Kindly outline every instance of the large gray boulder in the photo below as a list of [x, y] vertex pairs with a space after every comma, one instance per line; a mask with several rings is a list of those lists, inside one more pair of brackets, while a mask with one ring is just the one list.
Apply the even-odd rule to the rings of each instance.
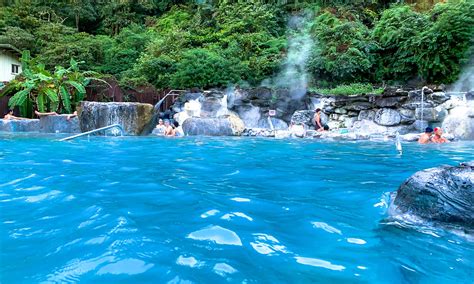
[[413, 125], [407, 125], [387, 126], [383, 126], [378, 124], [371, 120], [363, 119], [364, 120], [355, 121], [350, 128], [352, 132], [364, 135], [381, 134], [394, 135], [398, 132], [402, 134], [408, 133], [413, 130]]
[[442, 126], [446, 132], [452, 134], [455, 138], [463, 140], [474, 140], [474, 103], [468, 103], [468, 104], [464, 106], [457, 107], [450, 110], [449, 114], [443, 122]]
[[401, 121], [401, 117], [399, 112], [393, 109], [385, 108], [378, 110], [375, 115], [374, 121], [378, 124], [384, 126], [392, 126], [399, 125]]
[[197, 135], [216, 136], [240, 136], [245, 129], [243, 121], [237, 116], [232, 114], [225, 117], [213, 118], [199, 118], [195, 117], [186, 119], [182, 126], [185, 135], [189, 135], [193, 136]]
[[153, 107], [151, 104], [137, 103], [125, 103], [111, 102], [107, 103], [95, 102], [91, 102], [83, 101], [78, 111], [81, 131], [84, 132], [114, 124], [120, 124], [127, 135], [140, 135], [153, 116]]
[[460, 225], [472, 229], [474, 226], [474, 161], [467, 163], [463, 163], [458, 166], [448, 166], [433, 168], [417, 172], [409, 178], [400, 186], [392, 200], [389, 210], [389, 213], [394, 216], [401, 216], [407, 214], [416, 216], [429, 221], [434, 221]]
[[[444, 108], [440, 106], [437, 107], [431, 108], [424, 108], [423, 111], [423, 120], [425, 120], [431, 122], [438, 122], [443, 121], [446, 116], [448, 115], [448, 111]], [[416, 120], [417, 119], [421, 119], [421, 117], [422, 113], [421, 108], [416, 108], [415, 113]]]
[[[315, 110], [299, 110], [294, 112], [291, 118], [291, 123], [297, 124], [301, 124], [302, 123], [309, 127], [311, 127], [309, 126], [315, 127], [313, 119], [314, 118]], [[321, 112], [321, 122], [326, 125], [329, 121], [329, 117], [323, 112]]]

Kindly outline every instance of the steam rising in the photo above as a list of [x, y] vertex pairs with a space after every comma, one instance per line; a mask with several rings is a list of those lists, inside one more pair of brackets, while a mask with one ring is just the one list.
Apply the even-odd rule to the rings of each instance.
[[474, 56], [472, 56], [467, 66], [461, 73], [459, 78], [457, 82], [453, 84], [450, 88], [450, 91], [455, 92], [464, 92], [473, 91], [474, 89]]
[[294, 16], [289, 20], [288, 25], [289, 36], [288, 39], [288, 49], [287, 56], [283, 64], [283, 68], [277, 76], [273, 80], [273, 85], [280, 88], [286, 88], [290, 90], [290, 93], [293, 99], [300, 99], [305, 95], [308, 83], [308, 76], [306, 66], [308, 60], [314, 43], [309, 33], [311, 21], [308, 20], [313, 16], [309, 14], [307, 14], [300, 16]]

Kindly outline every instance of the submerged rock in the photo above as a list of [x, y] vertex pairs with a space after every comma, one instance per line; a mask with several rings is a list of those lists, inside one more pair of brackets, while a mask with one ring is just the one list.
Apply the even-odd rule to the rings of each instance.
[[151, 104], [137, 103], [119, 103], [115, 102], [105, 103], [83, 101], [78, 112], [79, 116], [80, 126], [82, 132], [88, 131], [114, 124], [121, 124], [126, 134], [129, 135], [140, 135], [145, 127], [151, 119], [153, 114], [153, 107]]
[[197, 135], [220, 136], [237, 136], [241, 135], [244, 130], [244, 124], [240, 118], [233, 114], [228, 115], [217, 118], [199, 118], [195, 117], [186, 119], [182, 126], [185, 135]]
[[397, 191], [395, 196], [392, 200], [389, 211], [391, 215], [410, 214], [429, 221], [434, 221], [460, 225], [472, 228], [474, 225], [474, 161], [467, 163], [463, 163], [458, 166], [449, 166], [433, 168], [417, 172], [403, 183]]

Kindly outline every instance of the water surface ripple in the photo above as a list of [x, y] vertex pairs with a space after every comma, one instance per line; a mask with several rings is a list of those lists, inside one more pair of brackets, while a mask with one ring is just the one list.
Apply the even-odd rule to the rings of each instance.
[[2, 134], [0, 138], [0, 253], [0, 283], [43, 282], [93, 282], [214, 283], [257, 283], [357, 282], [374, 283], [427, 283], [433, 281], [447, 283], [472, 283], [474, 279], [474, 243], [460, 236], [432, 228], [420, 230], [384, 224], [389, 193], [415, 171], [443, 164], [452, 165], [465, 160], [474, 160], [474, 142], [465, 142], [420, 147], [415, 144], [404, 145], [404, 155], [399, 157], [392, 142], [334, 142], [232, 138], [194, 138], [172, 139], [148, 138], [104, 138], [97, 137], [60, 143], [47, 136], [32, 137]]

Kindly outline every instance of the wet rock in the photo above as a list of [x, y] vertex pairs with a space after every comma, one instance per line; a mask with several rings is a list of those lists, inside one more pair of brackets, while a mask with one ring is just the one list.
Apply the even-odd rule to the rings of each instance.
[[[291, 118], [291, 123], [297, 124], [301, 124], [302, 123], [309, 127], [315, 127], [313, 119], [314, 117], [315, 111], [313, 110], [298, 110], [300, 111], [295, 111], [292, 117]], [[322, 124], [326, 124], [330, 121], [328, 115], [327, 115], [323, 112], [321, 112], [321, 120]]]
[[40, 128], [39, 119], [19, 120], [10, 120], [0, 119], [0, 131], [5, 132], [39, 132]]
[[313, 119], [315, 112], [314, 110], [300, 110], [295, 112], [291, 118], [291, 123], [297, 124], [301, 124], [302, 123], [306, 125], [313, 125], [312, 119]]
[[466, 101], [471, 102], [469, 101], [474, 101], [474, 91], [469, 91], [471, 92], [467, 92], [465, 95], [465, 97]]
[[41, 132], [48, 133], [80, 133], [81, 131], [79, 124], [79, 119], [76, 117], [67, 120], [67, 115], [56, 115], [54, 116], [45, 116], [41, 117], [39, 121]]
[[437, 104], [441, 104], [449, 100], [450, 98], [450, 96], [443, 92], [435, 92], [429, 95], [429, 99], [436, 103]]
[[242, 132], [242, 136], [259, 137], [274, 137], [275, 135], [274, 131], [269, 130], [271, 129], [265, 128], [247, 128]]
[[407, 97], [405, 96], [377, 96], [375, 97], [374, 98], [374, 103], [376, 106], [381, 108], [394, 107], [398, 106], [404, 103], [407, 99]]
[[348, 110], [349, 111], [356, 111], [367, 110], [373, 108], [373, 107], [372, 103], [366, 102], [357, 102], [355, 103], [351, 103], [345, 106], [344, 105], [344, 109]]
[[374, 122], [375, 122], [380, 125], [385, 126], [394, 126], [400, 124], [401, 121], [401, 117], [399, 112], [393, 109], [385, 108], [377, 111], [375, 115]]
[[182, 127], [185, 135], [196, 135], [219, 136], [237, 136], [241, 135], [245, 128], [243, 122], [240, 118], [235, 115], [231, 114], [226, 117], [212, 118], [189, 118], [183, 123]]
[[203, 97], [200, 102], [201, 102], [201, 116], [204, 117], [215, 117], [219, 116], [223, 109], [227, 110], [227, 98], [223, 92], [217, 91], [211, 91], [203, 93]]
[[94, 102], [82, 101], [78, 112], [81, 131], [84, 132], [107, 126], [114, 124], [121, 124], [127, 135], [140, 135], [153, 116], [153, 107], [151, 104], [135, 103], [124, 103], [112, 102], [108, 103]]
[[[429, 122], [439, 122], [444, 120], [448, 113], [448, 111], [442, 107], [438, 106], [439, 107], [431, 108], [424, 108], [423, 111], [423, 120], [425, 120]], [[421, 120], [421, 108], [416, 108], [415, 111], [415, 118]]]
[[414, 125], [405, 125], [389, 126], [389, 127], [378, 124], [373, 121], [364, 119], [365, 120], [355, 121], [351, 127], [351, 131], [358, 134], [370, 135], [375, 134], [382, 134], [393, 135], [398, 132], [402, 134], [408, 133], [414, 130]]
[[405, 181], [398, 189], [395, 196], [392, 200], [389, 211], [391, 215], [398, 216], [401, 214], [411, 214], [430, 221], [436, 221], [464, 226], [471, 229], [474, 225], [474, 162], [468, 162], [455, 167], [451, 166], [433, 168], [417, 172]]
[[474, 140], [474, 105], [469, 105], [456, 107], [450, 110], [449, 114], [443, 122], [442, 126], [446, 133], [452, 134], [456, 139], [465, 140]]
[[419, 138], [421, 134], [419, 133], [410, 133], [408, 134], [400, 135], [400, 137], [402, 141], [411, 142], [418, 141]]
[[[272, 117], [270, 119], [275, 130], [284, 130], [288, 129], [288, 124], [284, 121], [280, 119]], [[261, 118], [258, 122], [258, 128], [266, 128], [271, 129], [271, 128], [268, 117], [266, 118]]]
[[375, 111], [373, 110], [363, 110], [359, 112], [358, 120], [365, 120], [363, 119], [369, 120], [373, 120], [375, 117]]
[[344, 108], [337, 108], [333, 111], [337, 114], [347, 114], [348, 111]]

